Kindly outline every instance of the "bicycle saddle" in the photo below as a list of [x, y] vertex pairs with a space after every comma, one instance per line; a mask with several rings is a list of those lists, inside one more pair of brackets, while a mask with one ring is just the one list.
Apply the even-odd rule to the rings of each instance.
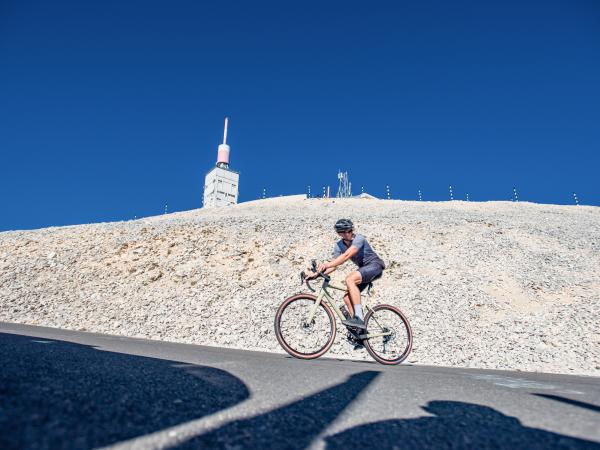
[[373, 282], [378, 279], [381, 278], [383, 273], [381, 273], [375, 277], [368, 283], [367, 288], [367, 294], [369, 295], [371, 290], [373, 287]]

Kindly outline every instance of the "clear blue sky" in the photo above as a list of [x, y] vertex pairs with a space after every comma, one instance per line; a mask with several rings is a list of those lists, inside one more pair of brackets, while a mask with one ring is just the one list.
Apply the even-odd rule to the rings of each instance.
[[316, 192], [327, 183], [335, 190], [337, 169], [347, 170], [356, 192], [363, 184], [368, 192], [381, 197], [389, 183], [393, 198], [415, 199], [420, 187], [426, 200], [447, 200], [449, 183], [455, 187], [455, 198], [462, 199], [468, 191], [472, 200], [507, 200], [516, 185], [522, 200], [570, 205], [575, 190], [584, 204], [600, 205], [600, 3], [596, 1], [454, 1], [384, 2], [138, 1], [50, 1], [4, 0], [0, 2], [0, 230], [128, 219], [161, 213], [168, 202], [170, 212], [201, 207], [204, 174], [214, 165], [225, 114], [230, 116], [231, 165], [240, 175], [240, 201], [258, 198], [264, 186], [268, 195], [303, 193], [309, 183]]

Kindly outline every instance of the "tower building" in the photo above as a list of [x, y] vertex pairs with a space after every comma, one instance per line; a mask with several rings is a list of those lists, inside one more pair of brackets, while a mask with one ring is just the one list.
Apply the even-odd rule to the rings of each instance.
[[218, 146], [218, 152], [216, 166], [206, 174], [204, 186], [203, 207], [208, 208], [237, 204], [238, 197], [239, 174], [229, 168], [229, 162], [230, 148], [227, 144], [228, 118], [225, 119], [223, 143]]

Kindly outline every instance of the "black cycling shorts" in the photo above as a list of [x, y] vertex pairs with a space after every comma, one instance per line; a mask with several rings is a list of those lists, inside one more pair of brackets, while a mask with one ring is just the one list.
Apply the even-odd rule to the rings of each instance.
[[384, 267], [381, 263], [376, 261], [368, 264], [357, 269], [361, 275], [362, 279], [361, 284], [357, 285], [361, 292], [367, 287], [369, 283], [382, 274]]

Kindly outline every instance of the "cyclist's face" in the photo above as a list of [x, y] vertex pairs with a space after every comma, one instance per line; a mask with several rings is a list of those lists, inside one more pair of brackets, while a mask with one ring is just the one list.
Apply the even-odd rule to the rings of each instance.
[[349, 240], [352, 238], [353, 230], [347, 230], [349, 231], [344, 231], [338, 232], [338, 234], [342, 239]]

